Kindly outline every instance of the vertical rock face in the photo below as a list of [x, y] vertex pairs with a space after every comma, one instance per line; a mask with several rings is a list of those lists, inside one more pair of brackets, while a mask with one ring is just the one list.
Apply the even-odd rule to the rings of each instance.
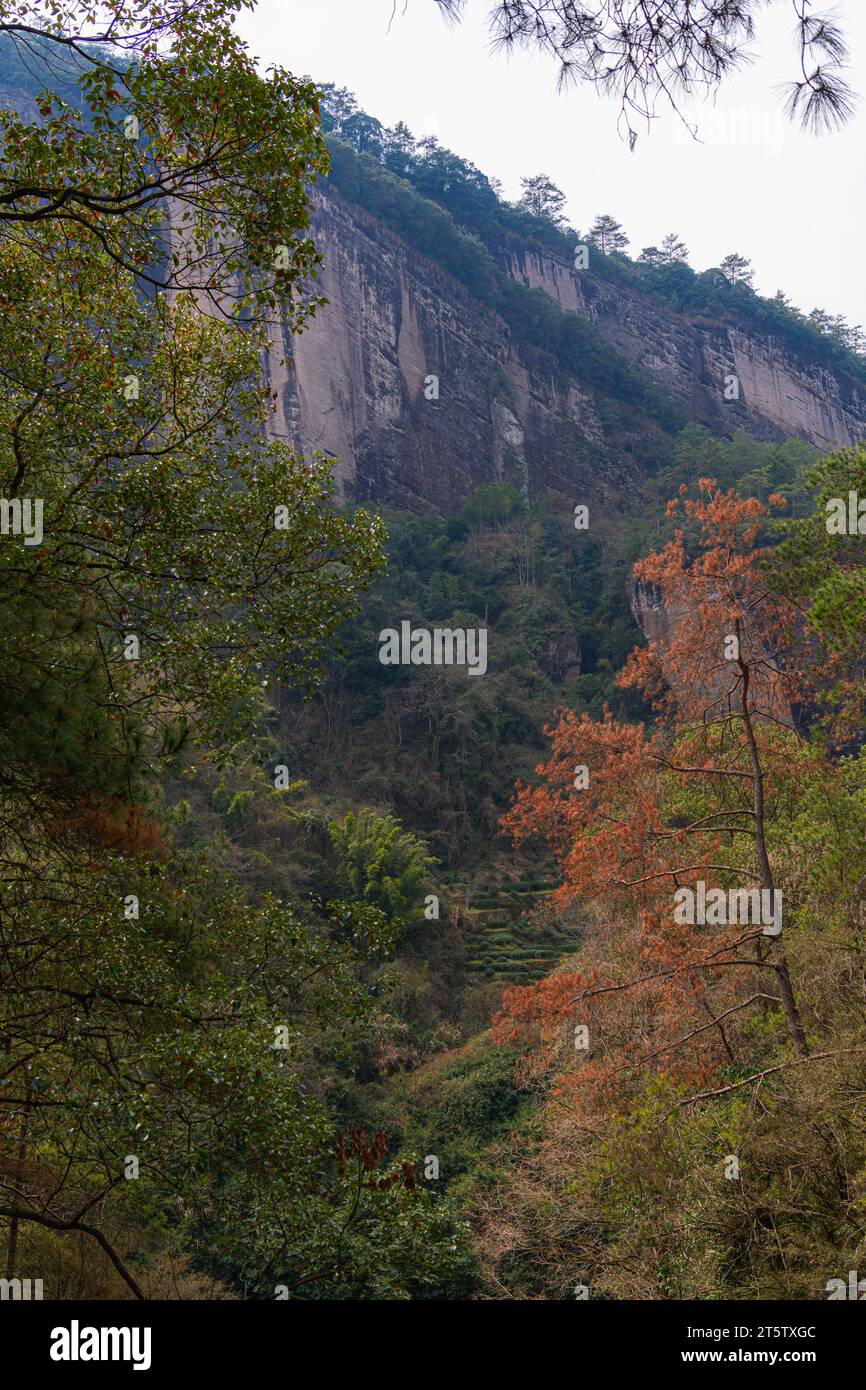
[[[271, 390], [277, 394], [271, 430], [306, 453], [318, 448], [334, 458], [335, 473], [345, 494], [415, 508], [433, 505], [449, 513], [479, 484], [505, 480], [530, 497], [550, 489], [577, 500], [626, 501], [639, 487], [643, 426], [630, 429], [626, 409], [611, 426], [611, 412], [588, 384], [566, 373], [550, 355], [516, 344], [503, 320], [433, 262], [409, 248], [384, 225], [331, 190], [318, 196], [313, 232], [326, 260], [321, 285], [330, 302], [295, 341], [278, 334], [270, 352]], [[723, 436], [740, 429], [767, 440], [799, 436], [825, 449], [866, 438], [866, 393], [854, 379], [802, 362], [771, 337], [748, 336], [740, 328], [708, 321], [691, 321], [657, 303], [549, 256], [511, 248], [502, 252], [502, 267], [521, 283], [543, 290], [565, 309], [580, 313], [645, 376], [696, 420]], [[738, 398], [725, 400], [725, 379], [737, 377]]]
[[[584, 314], [627, 359], [685, 407], [692, 418], [723, 436], [742, 428], [755, 438], [771, 440], [798, 436], [825, 450], [850, 444], [866, 436], [866, 389], [851, 377], [815, 366], [786, 351], [784, 345], [771, 336], [749, 336], [737, 327], [681, 316], [660, 304], [549, 258], [531, 252], [509, 256], [508, 273], [528, 286], [546, 291], [565, 309]], [[725, 380], [732, 375], [737, 377], [738, 396], [725, 399]]]
[[661, 593], [652, 586], [640, 581], [634, 580], [630, 583], [629, 594], [631, 611], [637, 625], [642, 631], [648, 642], [655, 643], [663, 652], [670, 644], [683, 611], [665, 605]]
[[575, 381], [563, 383], [556, 362], [542, 353], [519, 353], [503, 320], [429, 260], [411, 250], [367, 214], [334, 195], [319, 198], [314, 233], [326, 260], [320, 286], [330, 302], [294, 342], [284, 334], [274, 341], [270, 357], [271, 390], [277, 394], [272, 430], [306, 452], [319, 448], [335, 458], [335, 473], [345, 493], [410, 507], [433, 505], [452, 512], [475, 486], [505, 480], [529, 495], [550, 488], [575, 496], [637, 484], [635, 465], [595, 457], [606, 442], [591, 392]]

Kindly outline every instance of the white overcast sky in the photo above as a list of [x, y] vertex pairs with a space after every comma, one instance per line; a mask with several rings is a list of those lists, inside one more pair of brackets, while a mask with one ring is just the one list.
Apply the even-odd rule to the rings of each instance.
[[674, 115], [664, 114], [640, 138], [633, 154], [617, 133], [618, 104], [585, 87], [557, 94], [555, 64], [539, 55], [491, 55], [485, 20], [490, 0], [469, 0], [466, 19], [457, 28], [446, 24], [430, 0], [314, 0], [260, 0], [256, 10], [239, 18], [238, 27], [264, 65], [275, 60], [292, 72], [353, 89], [362, 108], [390, 126], [403, 119], [416, 136], [430, 135], [502, 182], [505, 197], [518, 197], [521, 176], [544, 172], [566, 193], [568, 220], [584, 232], [597, 212], [612, 212], [630, 236], [632, 255], [673, 229], [687, 242], [692, 266], [700, 271], [735, 249], [753, 260], [758, 292], [772, 295], [780, 287], [804, 311], [818, 306], [866, 326], [866, 184], [866, 2], [847, 0], [833, 8], [851, 36], [851, 83], [865, 94], [853, 122], [841, 133], [807, 136], [783, 117], [777, 85], [796, 76], [791, 0], [776, 0], [760, 17], [753, 64], [725, 82], [714, 102], [693, 104], [688, 113], [700, 126], [704, 143], [692, 142]]

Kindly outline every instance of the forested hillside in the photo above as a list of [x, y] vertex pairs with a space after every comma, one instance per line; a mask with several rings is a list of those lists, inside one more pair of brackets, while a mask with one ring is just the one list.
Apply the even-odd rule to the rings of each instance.
[[[0, 439], [3, 656], [0, 947], [0, 1244], [6, 1280], [41, 1279], [47, 1300], [815, 1300], [866, 1258], [863, 648], [866, 448], [852, 432], [866, 370], [861, 335], [842, 321], [755, 294], [744, 256], [699, 274], [675, 237], [632, 258], [612, 216], [582, 234], [564, 224], [554, 185], [534, 175], [515, 205], [460, 157], [361, 113], [350, 94], [277, 70], [264, 81], [219, 2], [183, 16], [146, 0], [128, 44], [31, 35], [25, 5], [0, 43]], [[412, 294], [480, 316], [492, 339], [475, 401], [503, 448], [467, 479], [445, 428], [422, 417], [427, 360], [400, 366], [401, 321], [347, 327], [345, 305], [326, 302], [340, 249], [318, 235], [331, 188], [369, 266], [412, 264]], [[766, 344], [844, 440], [828, 452], [802, 411], [791, 434], [749, 400], [729, 418], [706, 406], [717, 376], [684, 390], [636, 357], [617, 294], [680, 338], [644, 342], [647, 354], [688, 357], [693, 339]], [[354, 472], [293, 436], [330, 411], [303, 348], [318, 333], [382, 368], [344, 433], [360, 461]], [[537, 256], [572, 266], [582, 245], [592, 258], [585, 313], [516, 274]], [[401, 628], [484, 637], [484, 662], [384, 652]], [[390, 393], [387, 439], [374, 431]]]

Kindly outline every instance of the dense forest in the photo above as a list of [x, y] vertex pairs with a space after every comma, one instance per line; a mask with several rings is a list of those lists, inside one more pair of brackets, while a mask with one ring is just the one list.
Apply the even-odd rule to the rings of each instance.
[[[584, 236], [564, 224], [551, 181], [533, 175], [515, 205], [460, 157], [363, 114], [349, 93], [277, 70], [262, 78], [219, 0], [190, 12], [143, 0], [129, 42], [33, 36], [23, 0], [0, 39], [0, 473], [3, 684], [0, 688], [0, 1255], [6, 1282], [39, 1279], [49, 1300], [813, 1300], [866, 1259], [866, 991], [864, 678], [866, 445], [822, 454], [803, 439], [722, 438], [689, 418], [584, 319], [506, 275], [502, 246], [537, 243], [569, 259], [588, 241], [596, 272], [683, 312], [762, 326], [823, 368], [866, 380], [860, 336], [844, 322], [754, 293], [743, 256], [697, 274], [672, 239], [632, 260], [619, 224], [603, 214]], [[338, 493], [327, 458], [302, 458], [265, 430], [270, 398], [260, 365], [274, 323], [299, 333], [324, 304], [310, 203], [328, 181], [502, 317], [516, 340], [544, 349], [648, 430], [640, 495], [581, 524], [572, 499], [490, 481], [448, 515], [361, 505]], [[381, 660], [382, 634], [403, 624], [488, 634], [483, 679], [452, 663]], [[664, 615], [664, 638], [642, 631], [638, 594]], [[846, 524], [826, 522], [841, 498]]]

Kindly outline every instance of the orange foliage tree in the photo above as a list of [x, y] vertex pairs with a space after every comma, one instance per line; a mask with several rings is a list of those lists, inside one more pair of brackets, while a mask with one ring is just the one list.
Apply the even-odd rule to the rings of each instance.
[[[620, 937], [582, 974], [564, 971], [531, 986], [508, 989], [495, 1029], [502, 1040], [535, 1030], [561, 1043], [566, 1024], [575, 1023], [575, 1045], [588, 1049], [584, 1065], [562, 1082], [586, 1095], [620, 1093], [650, 1065], [674, 1080], [701, 1087], [718, 1077], [719, 1065], [738, 1065], [736, 1027], [758, 1012], [781, 1008], [794, 1054], [808, 1058], [809, 1047], [785, 951], [785, 907], [778, 920], [760, 911], [781, 901], [773, 860], [773, 836], [814, 756], [802, 733], [803, 710], [812, 710], [831, 669], [795, 605], [768, 587], [762, 534], [769, 508], [702, 478], [696, 498], [682, 494], [667, 508], [678, 527], [671, 542], [635, 565], [635, 579], [662, 601], [671, 627], [665, 638], [633, 652], [618, 680], [654, 701], [656, 726], [622, 724], [606, 710], [601, 721], [567, 711], [546, 731], [553, 747], [536, 786], [519, 785], [515, 804], [502, 823], [517, 843], [539, 836], [551, 845], [563, 872], [556, 905], [592, 899], [636, 928], [627, 942]], [[683, 888], [706, 904], [705, 921], [688, 921]], [[597, 1055], [592, 1033], [614, 1043]], [[829, 760], [821, 776], [837, 775]]]

